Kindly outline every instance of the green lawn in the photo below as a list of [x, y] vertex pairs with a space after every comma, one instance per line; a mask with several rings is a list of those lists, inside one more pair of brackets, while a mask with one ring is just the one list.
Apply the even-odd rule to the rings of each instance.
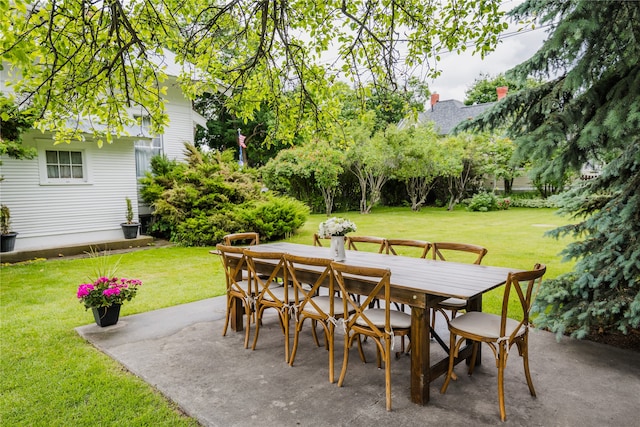
[[[0, 419], [3, 425], [41, 426], [96, 425], [122, 426], [197, 425], [194, 421], [180, 414], [179, 410], [143, 381], [125, 371], [120, 365], [88, 344], [77, 335], [73, 328], [94, 322], [92, 316], [77, 300], [75, 294], [78, 285], [88, 280], [93, 271], [91, 259], [62, 259], [2, 267], [0, 271], [1, 339]], [[547, 264], [547, 277], [554, 277], [571, 269], [571, 263], [562, 263], [558, 254], [568, 241], [559, 241], [543, 236], [545, 231], [568, 222], [550, 209], [511, 209], [507, 211], [480, 213], [429, 208], [415, 214], [407, 208], [380, 208], [367, 215], [350, 212], [341, 215], [354, 221], [359, 228], [356, 234], [375, 235], [391, 238], [402, 237], [435, 241], [458, 241], [483, 245], [489, 250], [482, 264], [530, 269], [536, 261]], [[119, 276], [142, 279], [143, 284], [136, 298], [122, 307], [121, 316], [133, 314], [220, 295], [224, 293], [223, 274], [219, 258], [208, 253], [211, 248], [163, 247], [113, 256], [120, 259]], [[287, 241], [311, 244], [313, 234], [325, 216], [313, 214], [300, 232]], [[484, 297], [484, 308], [488, 311], [499, 311], [500, 289]]]

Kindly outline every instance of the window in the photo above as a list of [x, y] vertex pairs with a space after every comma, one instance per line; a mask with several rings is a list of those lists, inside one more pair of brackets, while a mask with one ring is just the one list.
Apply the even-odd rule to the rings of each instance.
[[81, 151], [62, 151], [46, 150], [46, 164], [47, 178], [51, 179], [70, 180], [84, 180], [85, 176], [84, 171], [84, 165], [82, 153]]
[[[151, 170], [151, 158], [162, 153], [163, 150], [162, 137], [163, 136], [159, 135], [149, 140], [139, 140], [135, 142], [136, 173], [138, 178], [144, 177], [146, 172]], [[145, 136], [149, 135], [150, 120], [149, 117], [141, 117], [141, 127]]]

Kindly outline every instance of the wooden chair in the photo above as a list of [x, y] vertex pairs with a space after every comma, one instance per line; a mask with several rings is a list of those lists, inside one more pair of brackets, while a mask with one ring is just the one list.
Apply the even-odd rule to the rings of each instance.
[[[402, 239], [387, 239], [386, 254], [398, 255], [397, 250], [401, 250], [398, 248], [416, 248], [420, 250], [419, 258], [425, 259], [431, 247], [431, 243], [422, 240]], [[414, 250], [406, 256], [414, 255], [413, 254], [417, 255], [419, 253]], [[406, 254], [402, 253], [404, 255]]]
[[[259, 234], [255, 232], [245, 232], [241, 233], [237, 233], [229, 234], [223, 236], [223, 244], [227, 246], [237, 246], [256, 245], [260, 243], [259, 238]], [[248, 280], [248, 272], [244, 269], [242, 275], [243, 279]]]
[[[336, 283], [344, 296], [344, 312], [355, 311], [344, 323], [345, 331], [344, 358], [338, 386], [343, 386], [348, 364], [349, 351], [355, 338], [358, 337], [358, 347], [361, 358], [365, 360], [360, 341], [360, 336], [370, 337], [376, 345], [378, 364], [379, 368], [384, 361], [385, 369], [386, 405], [387, 412], [391, 410], [391, 356], [393, 349], [394, 336], [404, 336], [410, 334], [411, 316], [405, 313], [390, 308], [390, 280], [391, 274], [389, 269], [356, 266], [333, 262], [332, 267], [335, 273]], [[370, 293], [366, 296], [365, 301], [361, 304], [348, 293], [348, 280], [369, 281], [374, 280]], [[369, 304], [376, 296], [384, 302], [384, 308], [368, 308]]]
[[[529, 369], [528, 344], [529, 314], [534, 293], [538, 290], [546, 270], [545, 266], [541, 264], [536, 264], [533, 270], [529, 271], [508, 274], [503, 299], [501, 315], [478, 312], [468, 312], [449, 321], [450, 339], [450, 351], [448, 372], [440, 392], [445, 393], [453, 375], [454, 363], [461, 345], [466, 340], [473, 340], [473, 349], [469, 369], [469, 376], [473, 373], [478, 345], [483, 342], [488, 344], [494, 355], [498, 372], [498, 396], [501, 421], [506, 421], [504, 389], [504, 373], [510, 348], [515, 344], [523, 361], [526, 380], [531, 396], [536, 396]], [[510, 296], [515, 293], [519, 304], [517, 308], [509, 310]]]
[[282, 331], [285, 337], [285, 361], [289, 361], [289, 337], [290, 301], [293, 301], [293, 289], [290, 285], [284, 286], [278, 282], [278, 278], [282, 278], [285, 284], [288, 280], [283, 252], [268, 252], [256, 251], [245, 247], [244, 252], [252, 286], [255, 291], [255, 302], [256, 324], [252, 350], [255, 350], [265, 309], [272, 308], [277, 311]]
[[359, 250], [356, 244], [361, 247], [373, 246], [375, 251], [378, 253], [382, 253], [386, 251], [386, 239], [384, 238], [372, 236], [347, 236], [347, 249], [354, 250]]
[[[468, 262], [479, 265], [484, 257], [488, 252], [486, 248], [477, 245], [461, 243], [441, 242], [432, 243], [432, 258], [435, 260], [447, 261]], [[440, 311], [448, 322], [450, 317], [446, 314], [445, 310], [451, 311], [451, 318], [455, 318], [458, 311], [465, 310], [467, 306], [467, 301], [462, 299], [452, 298], [448, 298], [437, 305], [432, 313], [432, 328], [435, 328], [436, 313]]]
[[[293, 345], [289, 361], [289, 365], [293, 366], [299, 342], [299, 336], [305, 322], [308, 318], [312, 323], [312, 332], [316, 345], [320, 345], [315, 331], [317, 323], [321, 324], [325, 334], [325, 339], [329, 353], [329, 382], [334, 383], [334, 332], [338, 319], [344, 319], [344, 306], [342, 298], [338, 296], [329, 297], [335, 294], [334, 278], [330, 259], [305, 257], [288, 254], [285, 256], [288, 272], [288, 277], [294, 288], [294, 298], [295, 328]], [[327, 287], [327, 295], [319, 295], [320, 287]]]
[[313, 245], [318, 247], [322, 247], [324, 246], [322, 242], [322, 240], [329, 240], [330, 242], [330, 237], [320, 237], [320, 235], [318, 233], [314, 233], [313, 238]]
[[[413, 255], [418, 255], [420, 258], [425, 259], [431, 247], [431, 243], [422, 240], [404, 239], [387, 239], [386, 254], [398, 255], [397, 251], [401, 251], [403, 255], [408, 255], [407, 250]], [[396, 308], [401, 311], [405, 310], [404, 304], [400, 304], [393, 302]], [[404, 337], [402, 337], [402, 345], [401, 352], [405, 353]], [[401, 355], [399, 351], [396, 355], [397, 356]], [[405, 351], [408, 352], [410, 347]]]
[[251, 283], [248, 277], [243, 277], [243, 271], [246, 271], [247, 266], [246, 259], [243, 248], [218, 244], [216, 248], [222, 260], [226, 281], [226, 293], [227, 297], [226, 306], [226, 316], [222, 336], [226, 335], [230, 319], [233, 313], [239, 309], [238, 304], [242, 303], [245, 314], [245, 338], [244, 347], [248, 348], [251, 321], [254, 305], [255, 292], [251, 287]]
[[238, 233], [228, 234], [223, 237], [223, 243], [228, 246], [238, 245], [239, 243], [243, 246], [248, 246], [257, 245], [260, 243], [259, 238], [259, 234], [256, 232], [244, 232], [242, 233]]

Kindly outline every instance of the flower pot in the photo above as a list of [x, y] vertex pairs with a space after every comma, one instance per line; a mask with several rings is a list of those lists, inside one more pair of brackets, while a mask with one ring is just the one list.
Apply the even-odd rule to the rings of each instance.
[[330, 250], [331, 256], [334, 261], [346, 261], [345, 242], [345, 236], [331, 236], [331, 243]]
[[9, 233], [0, 235], [0, 252], [10, 252], [14, 250], [15, 243], [16, 237], [18, 233], [16, 232], [13, 232]]
[[138, 223], [121, 223], [121, 225], [125, 239], [134, 239], [137, 237], [140, 224]]
[[103, 327], [113, 325], [117, 323], [119, 319], [121, 304], [113, 304], [108, 307], [93, 307], [92, 309], [95, 321], [98, 326]]

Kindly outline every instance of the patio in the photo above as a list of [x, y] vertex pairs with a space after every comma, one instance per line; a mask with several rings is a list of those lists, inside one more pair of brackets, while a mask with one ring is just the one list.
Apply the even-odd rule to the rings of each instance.
[[[365, 345], [370, 363], [361, 364], [354, 348], [343, 388], [327, 382], [327, 356], [324, 349], [315, 347], [309, 332], [302, 337], [294, 368], [284, 363], [281, 331], [273, 314], [265, 321], [256, 351], [243, 349], [244, 334], [230, 331], [226, 337], [221, 336], [225, 307], [225, 296], [121, 318], [116, 326], [100, 328], [94, 324], [75, 328], [80, 335], [157, 389], [204, 426], [243, 426], [254, 422], [264, 426], [421, 425], [436, 423], [449, 426], [476, 425], [500, 425], [497, 401], [496, 370], [492, 354], [488, 349], [483, 352], [483, 363], [470, 378], [465, 374], [464, 365], [457, 366], [458, 381], [452, 382], [444, 396], [438, 392], [443, 378], [432, 383], [430, 403], [424, 407], [411, 403], [409, 389], [409, 357], [392, 360], [393, 412], [385, 411], [384, 371], [376, 369], [374, 350], [371, 345]], [[569, 426], [634, 425], [637, 419], [637, 397], [640, 393], [640, 353], [615, 348], [597, 343], [564, 339], [559, 343], [551, 333], [534, 330], [530, 334], [531, 370], [538, 397], [530, 397], [525, 381], [520, 357], [514, 354], [507, 366], [505, 382], [507, 418], [505, 425], [522, 426]], [[342, 362], [342, 339], [336, 339], [336, 370], [338, 375]], [[437, 329], [447, 338], [446, 331], [442, 325]], [[433, 346], [431, 351], [443, 353], [439, 347]]]

